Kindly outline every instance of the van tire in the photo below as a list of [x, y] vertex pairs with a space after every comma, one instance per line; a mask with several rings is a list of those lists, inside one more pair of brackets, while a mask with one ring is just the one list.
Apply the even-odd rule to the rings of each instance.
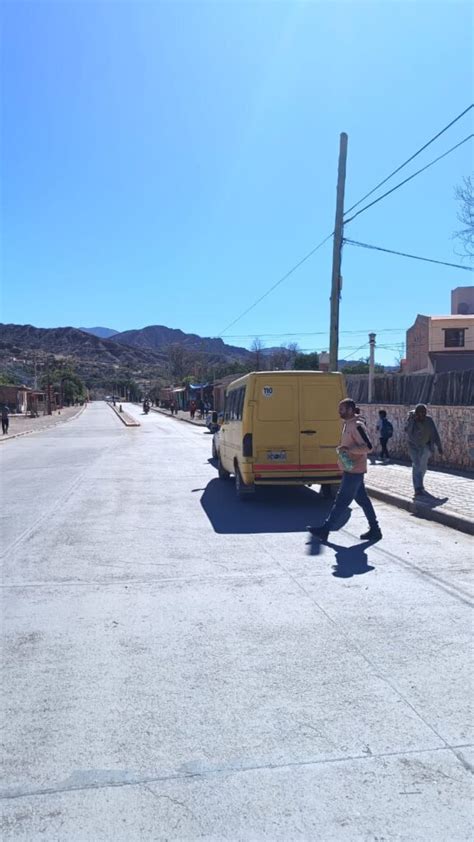
[[224, 480], [228, 480], [230, 476], [229, 472], [225, 470], [222, 464], [220, 456], [218, 454], [217, 458], [218, 462], [217, 463], [217, 467], [219, 479]]
[[332, 483], [330, 484], [324, 484], [321, 486], [321, 490], [323, 498], [328, 499], [332, 499], [334, 500], [337, 495], [339, 488], [339, 484]]
[[255, 490], [254, 486], [246, 486], [243, 482], [241, 474], [239, 469], [238, 464], [235, 464], [235, 487], [237, 498], [242, 501], [247, 501], [252, 498], [253, 498]]

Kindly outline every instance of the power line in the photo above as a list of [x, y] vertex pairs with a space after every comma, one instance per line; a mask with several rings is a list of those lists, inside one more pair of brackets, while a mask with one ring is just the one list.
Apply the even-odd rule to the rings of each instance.
[[474, 107], [474, 104], [471, 104], [453, 120], [426, 143], [411, 156], [367, 193], [357, 202], [348, 209], [344, 214], [345, 215], [349, 213], [375, 192], [389, 180], [422, 152]]
[[[238, 316], [217, 335], [221, 337], [234, 325], [258, 305], [326, 243], [334, 235], [334, 230], [327, 236], [286, 273], [249, 307]], [[344, 221], [346, 225], [359, 215], [405, 184], [471, 139], [474, 135], [472, 134], [410, 176], [361, 209], [349, 219]], [[446, 131], [472, 108], [474, 104], [472, 104], [459, 115], [398, 168], [354, 205], [345, 212], [346, 215], [374, 192], [433, 142]]]
[[[313, 336], [322, 335], [327, 335], [329, 331], [325, 330], [326, 331], [310, 332], [301, 332], [266, 334], [261, 333], [257, 331], [251, 334], [243, 335], [227, 335], [226, 339], [239, 339], [266, 338], [293, 337]], [[392, 332], [398, 333], [405, 332], [407, 328], [392, 328], [388, 329], [376, 329], [377, 334]], [[370, 329], [363, 329], [361, 330], [351, 330], [341, 331], [338, 333], [347, 335], [350, 334], [355, 335], [369, 333]]]
[[269, 289], [248, 308], [243, 312], [217, 335], [220, 337], [229, 329], [253, 309], [284, 281], [313, 255], [317, 251], [332, 237], [334, 232], [331, 232], [328, 236], [309, 252], [283, 276]]
[[344, 239], [344, 243], [368, 249], [387, 253], [436, 264], [473, 272], [474, 271], [474, 267], [469, 267], [464, 265], [447, 262], [414, 255], [384, 248], [372, 245], [349, 239]]
[[345, 220], [344, 224], [348, 224], [365, 211], [398, 189], [445, 157], [465, 143], [473, 138], [474, 134], [471, 134], [465, 138], [447, 151], [399, 183], [376, 199], [371, 202], [362, 208], [355, 214], [347, 220]]
[[[369, 343], [367, 342], [362, 345], [354, 350], [353, 353], [349, 354], [347, 358], [348, 359], [352, 357], [356, 352], [361, 350], [365, 348], [367, 348]], [[342, 347], [340, 350], [344, 350]]]

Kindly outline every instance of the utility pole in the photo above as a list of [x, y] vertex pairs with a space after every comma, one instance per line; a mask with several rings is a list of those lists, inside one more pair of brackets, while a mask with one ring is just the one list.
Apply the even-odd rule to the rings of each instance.
[[346, 169], [348, 135], [343, 132], [340, 136], [340, 143], [338, 169], [337, 194], [333, 247], [332, 276], [330, 314], [330, 336], [329, 371], [336, 371], [338, 362], [339, 326], [339, 305], [341, 289], [341, 269], [342, 253], [344, 200]]
[[373, 397], [373, 383], [374, 377], [375, 355], [375, 347], [376, 333], [369, 333], [369, 367], [368, 390], [368, 404], [372, 403]]

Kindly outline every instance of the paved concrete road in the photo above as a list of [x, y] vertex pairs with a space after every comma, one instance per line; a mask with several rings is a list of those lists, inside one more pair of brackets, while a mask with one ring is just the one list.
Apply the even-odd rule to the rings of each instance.
[[470, 709], [470, 537], [379, 503], [384, 542], [372, 548], [357, 539], [365, 524], [357, 510], [329, 548], [308, 542], [304, 525], [323, 516], [324, 504], [312, 490], [267, 490], [262, 499], [243, 504], [234, 499], [233, 482], [221, 483], [209, 461], [210, 437], [204, 430], [128, 406], [143, 426], [126, 429], [105, 404], [92, 404], [78, 420], [38, 435], [17, 439], [2, 450], [2, 511], [4, 658], [3, 840], [114, 840], [411, 840], [471, 840], [469, 797], [474, 756]]

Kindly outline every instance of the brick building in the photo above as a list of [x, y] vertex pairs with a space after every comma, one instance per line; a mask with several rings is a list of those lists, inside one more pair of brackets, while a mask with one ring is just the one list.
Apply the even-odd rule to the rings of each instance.
[[431, 373], [474, 369], [474, 287], [459, 287], [452, 291], [451, 296], [452, 314], [437, 316], [418, 315], [413, 325], [406, 331], [406, 363], [403, 370], [408, 373], [422, 372]]

